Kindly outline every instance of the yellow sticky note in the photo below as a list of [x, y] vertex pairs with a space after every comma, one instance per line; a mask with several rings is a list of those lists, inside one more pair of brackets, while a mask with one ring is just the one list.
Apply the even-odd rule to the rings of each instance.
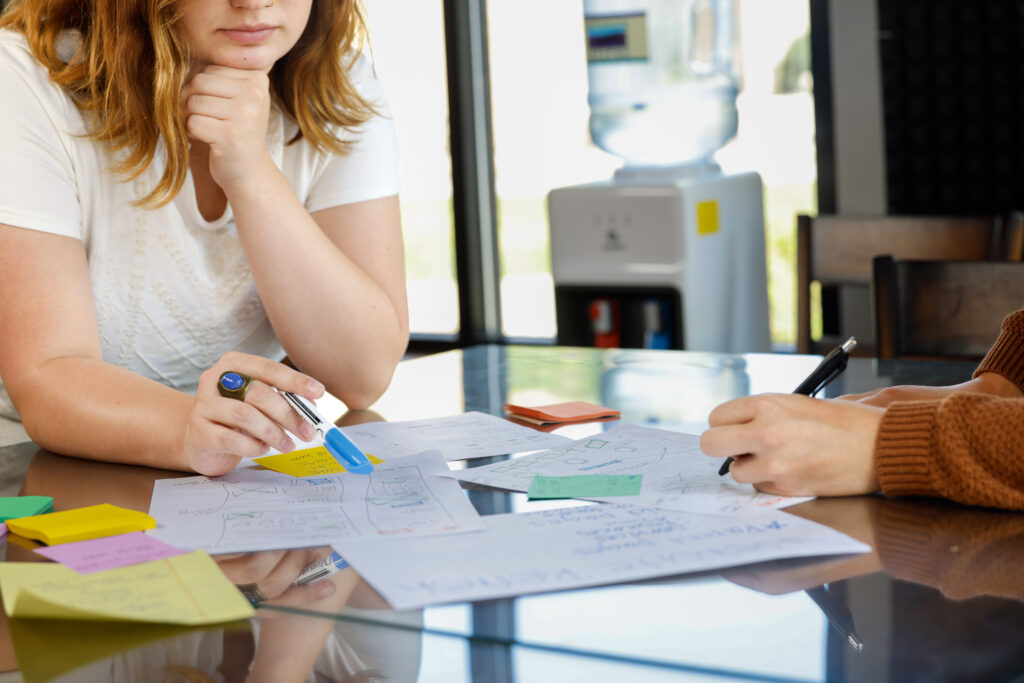
[[[167, 653], [178, 652], [183, 657], [195, 656], [195, 645], [209, 637], [209, 642], [222, 643], [227, 632], [251, 633], [252, 627], [248, 619], [221, 624], [191, 626], [132, 622], [105, 622], [98, 628], [96, 622], [32, 618], [8, 620], [10, 631], [22, 678], [27, 683], [49, 683], [96, 680], [96, 671], [121, 672], [126, 661], [153, 664], [144, 672], [131, 666], [133, 680], [176, 680], [166, 669], [157, 674], [168, 661]], [[57, 642], [60, 656], [55, 656]], [[211, 680], [197, 677], [191, 680]], [[184, 675], [177, 680], [188, 680]]]
[[720, 227], [719, 220], [718, 202], [714, 200], [701, 201], [696, 204], [697, 232], [700, 235], [705, 235], [717, 233]]
[[0, 588], [6, 613], [11, 617], [65, 619], [131, 621], [188, 625], [225, 622], [254, 615], [254, 608], [225, 576], [209, 555], [200, 550], [165, 559], [83, 575], [57, 563], [0, 563]]
[[145, 513], [108, 504], [101, 504], [81, 508], [9, 520], [6, 525], [12, 532], [31, 539], [38, 539], [50, 545], [90, 539], [155, 528], [157, 523], [152, 517]]
[[[343, 473], [347, 471], [327, 449], [321, 446], [279, 454], [254, 458], [255, 462], [268, 469], [298, 477]], [[385, 461], [368, 454], [369, 461], [375, 465], [379, 464]]]

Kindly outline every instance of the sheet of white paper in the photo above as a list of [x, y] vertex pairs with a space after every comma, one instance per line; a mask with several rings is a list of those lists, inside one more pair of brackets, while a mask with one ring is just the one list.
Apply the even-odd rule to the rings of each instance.
[[573, 442], [568, 445], [484, 466], [451, 472], [448, 476], [493, 487], [526, 492], [536, 475], [565, 476], [588, 474], [643, 474], [641, 493], [632, 497], [596, 498], [592, 500], [633, 504], [710, 514], [745, 514], [768, 508], [779, 508], [805, 501], [810, 498], [781, 497], [759, 492], [750, 485], [737, 483], [731, 477], [717, 475], [722, 460], [709, 458], [700, 451], [698, 436], [626, 423], [620, 423], [605, 432]]
[[487, 533], [426, 539], [349, 539], [335, 548], [395, 609], [408, 609], [434, 604], [480, 600], [623, 582], [741, 565], [774, 559], [867, 552], [870, 547], [827, 527], [779, 511], [763, 510], [760, 514], [740, 519], [663, 510], [629, 505], [600, 504], [522, 514], [488, 515]]
[[538, 431], [489, 414], [472, 411], [454, 416], [411, 421], [391, 422], [370, 422], [341, 428], [343, 432], [365, 452], [385, 460], [429, 449], [439, 449], [448, 461], [509, 454], [559, 447], [572, 442], [568, 437]]
[[431, 476], [449, 470], [446, 462], [438, 451], [429, 451], [376, 466], [372, 475], [342, 474], [298, 478], [273, 471], [243, 467], [216, 478], [201, 476], [156, 481], [149, 511], [159, 525], [148, 534], [184, 550], [205, 549], [209, 554], [330, 545], [351, 537], [434, 535], [484, 530], [485, 526], [458, 483], [446, 477]]

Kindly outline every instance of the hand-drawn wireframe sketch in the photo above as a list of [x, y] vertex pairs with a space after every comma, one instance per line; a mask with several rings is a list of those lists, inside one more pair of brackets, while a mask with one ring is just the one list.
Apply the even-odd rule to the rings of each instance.
[[628, 502], [632, 504], [711, 514], [744, 514], [768, 508], [781, 508], [809, 499], [777, 496], [759, 492], [750, 485], [737, 483], [730, 477], [720, 477], [717, 472], [720, 462], [704, 455], [700, 449], [698, 436], [621, 422], [607, 431], [578, 440], [566, 446], [526, 455], [489, 465], [450, 472], [449, 476], [465, 481], [516, 491], [528, 491], [535, 475], [570, 476], [586, 474], [643, 474], [640, 494], [626, 498], [588, 498], [604, 502]]
[[189, 550], [202, 548], [211, 554], [343, 544], [344, 539], [380, 535], [432, 535], [484, 530], [485, 526], [456, 481], [435, 475], [450, 471], [439, 451], [429, 451], [377, 466], [371, 475], [339, 474], [299, 478], [255, 467], [240, 468], [215, 479], [202, 476], [156, 481], [149, 511], [159, 525], [148, 533], [176, 547]]
[[409, 538], [399, 542], [381, 537], [354, 539], [346, 547], [346, 560], [396, 609], [408, 609], [427, 605], [486, 599], [638, 580], [783, 558], [868, 552], [870, 547], [825, 526], [775, 510], [764, 510], [743, 519], [656, 509], [631, 505], [601, 504], [534, 512], [490, 515], [487, 519], [489, 530], [485, 534], [431, 538]]

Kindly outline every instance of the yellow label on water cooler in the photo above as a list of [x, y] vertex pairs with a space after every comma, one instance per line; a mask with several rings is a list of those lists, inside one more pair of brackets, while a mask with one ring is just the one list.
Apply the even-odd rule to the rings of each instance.
[[709, 201], [698, 202], [696, 207], [697, 229], [698, 235], [705, 235], [717, 233], [719, 230], [719, 223], [718, 202], [715, 200], [707, 200]]

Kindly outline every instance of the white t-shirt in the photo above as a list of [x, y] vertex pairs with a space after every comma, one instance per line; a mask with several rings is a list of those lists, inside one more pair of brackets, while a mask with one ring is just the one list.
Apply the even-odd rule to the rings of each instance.
[[[155, 161], [133, 182], [110, 173], [107, 149], [85, 137], [86, 123], [68, 94], [49, 80], [46, 70], [34, 59], [22, 34], [0, 29], [0, 208], [0, 223], [76, 238], [83, 242], [87, 256], [104, 360], [184, 391], [195, 392], [199, 374], [230, 349], [277, 359], [284, 356], [260, 300], [237, 234], [230, 206], [222, 217], [208, 222], [199, 213], [191, 173], [176, 198], [157, 210], [132, 205], [157, 185], [166, 156], [159, 147]], [[310, 212], [397, 194], [399, 187], [398, 158], [394, 128], [382, 89], [367, 58], [361, 55], [349, 73], [359, 91], [380, 112], [355, 132], [356, 143], [347, 156], [317, 153], [303, 140], [285, 146], [298, 127], [273, 107], [267, 139], [268, 149], [299, 199]], [[0, 415], [17, 416], [0, 384]]]

